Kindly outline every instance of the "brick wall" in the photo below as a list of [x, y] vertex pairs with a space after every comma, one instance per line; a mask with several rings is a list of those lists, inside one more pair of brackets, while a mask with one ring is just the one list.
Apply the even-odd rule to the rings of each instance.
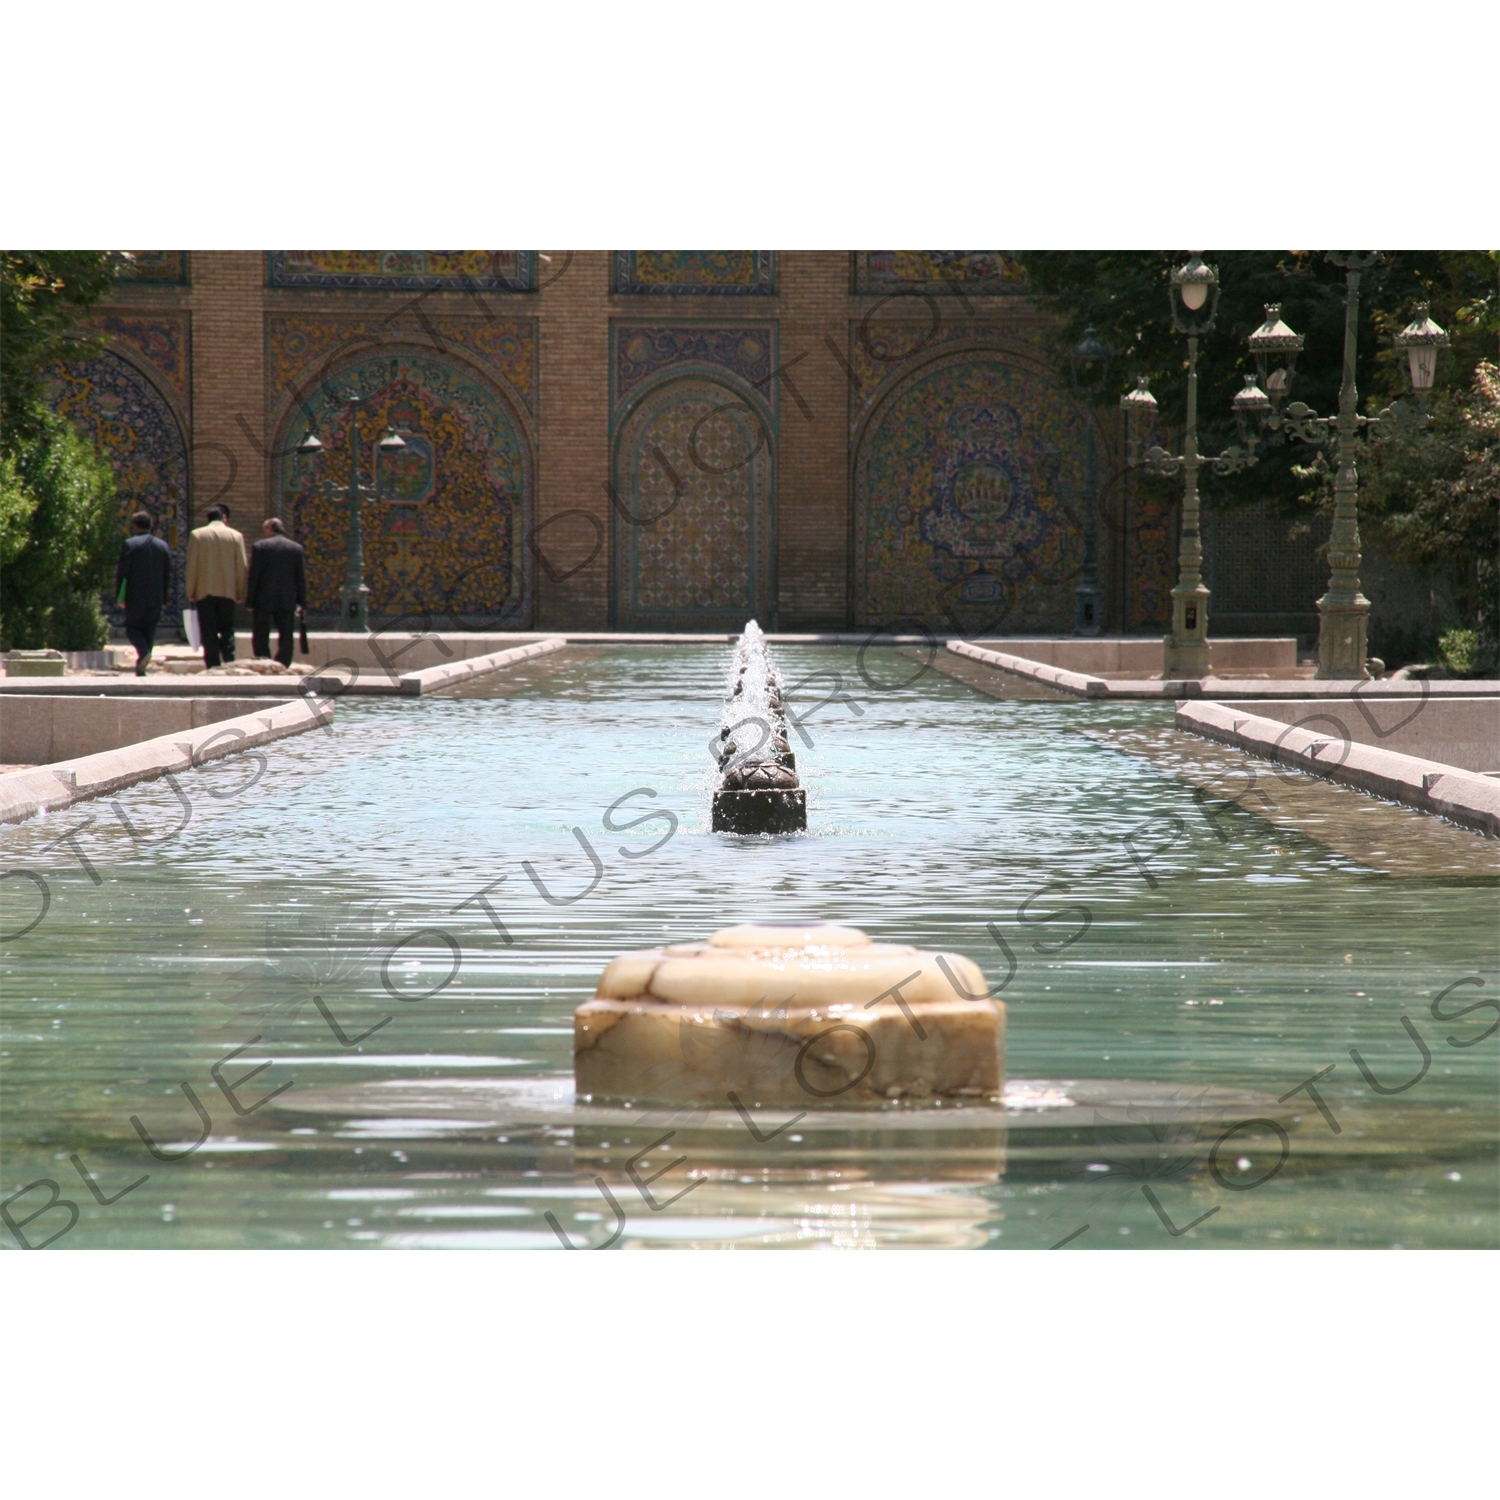
[[538, 260], [539, 294], [526, 300], [539, 303], [541, 363], [541, 433], [534, 554], [538, 628], [607, 629], [609, 625], [612, 508], [606, 489], [609, 478], [609, 253], [548, 251], [549, 261]]
[[787, 252], [780, 255], [781, 349], [781, 445], [778, 482], [778, 626], [789, 631], [848, 623], [848, 551], [850, 538], [848, 429], [851, 402], [848, 378], [824, 340], [842, 344], [849, 313], [849, 257], [844, 252]]
[[192, 507], [195, 526], [203, 523], [205, 509], [216, 500], [231, 506], [233, 524], [254, 540], [261, 520], [272, 512], [267, 485], [264, 378], [263, 310], [265, 297], [265, 254], [259, 251], [194, 253], [190, 258], [193, 359]]
[[[265, 251], [192, 253], [189, 287], [122, 286], [112, 297], [116, 305], [189, 311], [192, 349], [191, 500], [194, 525], [216, 498], [232, 504], [234, 524], [253, 538], [261, 518], [277, 511], [269, 423], [287, 396], [267, 389], [267, 319], [290, 309], [352, 319], [533, 317], [538, 322], [539, 392], [534, 427], [533, 625], [540, 628], [602, 629], [611, 623], [613, 535], [626, 521], [610, 502], [610, 319], [669, 321], [776, 320], [779, 332], [779, 425], [775, 475], [776, 627], [787, 630], [846, 626], [851, 620], [851, 438], [869, 388], [850, 383], [860, 322], [867, 316], [929, 324], [935, 304], [920, 298], [857, 296], [851, 290], [850, 255], [842, 251], [779, 252], [775, 296], [614, 296], [609, 251], [541, 252], [535, 293], [427, 293], [369, 290], [269, 289]], [[1035, 346], [1047, 324], [1024, 297], [937, 298], [945, 336], [962, 337], [965, 326], [1002, 329], [1007, 342]], [[1242, 611], [1257, 594], [1272, 608], [1273, 580], [1286, 572], [1260, 533], [1222, 582]], [[1100, 526], [1100, 574], [1108, 628], [1120, 629], [1128, 562], [1121, 523]], [[1109, 486], [1118, 471], [1118, 425], [1105, 418], [1099, 460], [1102, 509], [1120, 510]], [[1300, 595], [1291, 608], [1311, 607]]]

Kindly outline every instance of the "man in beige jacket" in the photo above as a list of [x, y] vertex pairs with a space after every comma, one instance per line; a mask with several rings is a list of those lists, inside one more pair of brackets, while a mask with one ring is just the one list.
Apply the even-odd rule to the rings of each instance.
[[224, 511], [216, 505], [207, 511], [208, 524], [191, 532], [187, 555], [186, 589], [189, 604], [197, 607], [206, 667], [213, 668], [235, 659], [234, 606], [245, 599], [247, 575], [243, 537], [224, 523]]

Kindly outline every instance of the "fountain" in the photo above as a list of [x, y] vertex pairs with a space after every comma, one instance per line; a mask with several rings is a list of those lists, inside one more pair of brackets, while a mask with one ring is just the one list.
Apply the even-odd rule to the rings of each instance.
[[[280, 741], [263, 768], [191, 772], [7, 831], [7, 863], [39, 877], [0, 881], [0, 933], [5, 951], [8, 1097], [0, 1128], [14, 1225], [50, 1248], [282, 1244], [332, 1248], [1056, 1246], [1494, 1245], [1495, 1019], [1457, 986], [1494, 971], [1494, 840], [1349, 790], [1166, 728], [1159, 704], [1034, 702], [1015, 712], [935, 671], [869, 704], [818, 760], [828, 771], [807, 837], [732, 837], [664, 789], [720, 732], [702, 697], [730, 661], [723, 641], [665, 649], [623, 643], [526, 693], [484, 677], [445, 698], [409, 699], [397, 725]], [[819, 671], [855, 676], [855, 649], [774, 644], [790, 730], [818, 698], [792, 684]], [[182, 1004], [142, 1007], [132, 975], [169, 965]], [[801, 919], [736, 947], [708, 935], [760, 916]], [[649, 782], [659, 821], [637, 825], [617, 796]], [[815, 926], [825, 918], [865, 929], [873, 943]], [[276, 859], [256, 842], [274, 803]], [[22, 1244], [0, 1221], [0, 1249]]]
[[593, 1101], [724, 1107], [737, 1101], [748, 1107], [874, 1108], [902, 1103], [998, 1103], [1002, 1093], [1005, 1005], [989, 997], [980, 968], [962, 955], [924, 952], [903, 944], [874, 943], [861, 931], [843, 926], [760, 923], [723, 929], [706, 940], [622, 954], [607, 966], [594, 997], [574, 1012], [574, 1059], [577, 1094]]
[[750, 620], [736, 647], [729, 674], [720, 730], [713, 743], [721, 781], [712, 798], [712, 831], [761, 835], [788, 834], [806, 829], [806, 794], [797, 777], [794, 754], [789, 743], [779, 673], [771, 660], [759, 625]]

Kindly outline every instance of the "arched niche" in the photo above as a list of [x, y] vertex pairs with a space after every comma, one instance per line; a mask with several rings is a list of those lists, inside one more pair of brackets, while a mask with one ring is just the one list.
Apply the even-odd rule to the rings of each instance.
[[774, 608], [774, 432], [771, 415], [758, 397], [725, 380], [694, 372], [665, 379], [638, 395], [617, 428], [612, 461], [613, 621], [621, 628], [646, 630], [739, 629], [751, 617], [770, 627]]
[[[374, 617], [426, 616], [459, 629], [523, 628], [530, 624], [533, 606], [531, 559], [527, 547], [535, 487], [533, 443], [519, 405], [495, 382], [463, 360], [420, 346], [364, 347], [327, 367], [285, 403], [274, 428], [277, 507], [291, 534], [307, 548], [309, 612], [338, 614], [347, 561], [350, 421], [358, 421], [361, 481], [376, 488], [361, 503], [364, 573]], [[386, 428], [396, 428], [407, 446], [397, 453], [376, 453]], [[318, 434], [324, 451], [313, 459], [296, 451], [309, 430]], [[351, 392], [362, 399], [356, 420], [344, 399]]]
[[[163, 625], [179, 626], [185, 599], [186, 547], [190, 528], [189, 451], [186, 423], [174, 400], [146, 367], [139, 365], [113, 346], [90, 359], [64, 362], [53, 369], [46, 390], [51, 407], [90, 437], [107, 458], [116, 474], [122, 543], [131, 530], [130, 517], [141, 509], [151, 514], [172, 555], [175, 585], [173, 606], [163, 614]], [[123, 628], [124, 610], [117, 605], [112, 587], [101, 600], [113, 627]]]
[[857, 622], [870, 626], [920, 618], [935, 628], [968, 633], [1072, 630], [1075, 590], [1081, 565], [1086, 413], [1040, 363], [1003, 348], [972, 347], [940, 354], [895, 377], [857, 433], [854, 458], [854, 606]]

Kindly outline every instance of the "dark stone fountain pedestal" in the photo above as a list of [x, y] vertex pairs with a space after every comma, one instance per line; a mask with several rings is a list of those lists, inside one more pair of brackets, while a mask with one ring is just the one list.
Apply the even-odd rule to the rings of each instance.
[[761, 790], [719, 790], [714, 793], [712, 804], [712, 831], [740, 834], [785, 834], [806, 830], [806, 793], [804, 787], [789, 789]]
[[769, 658], [759, 626], [749, 621], [737, 647], [721, 729], [713, 744], [722, 779], [712, 798], [712, 831], [745, 835], [783, 835], [806, 830], [806, 796], [796, 772], [796, 758], [789, 743], [779, 675]]

